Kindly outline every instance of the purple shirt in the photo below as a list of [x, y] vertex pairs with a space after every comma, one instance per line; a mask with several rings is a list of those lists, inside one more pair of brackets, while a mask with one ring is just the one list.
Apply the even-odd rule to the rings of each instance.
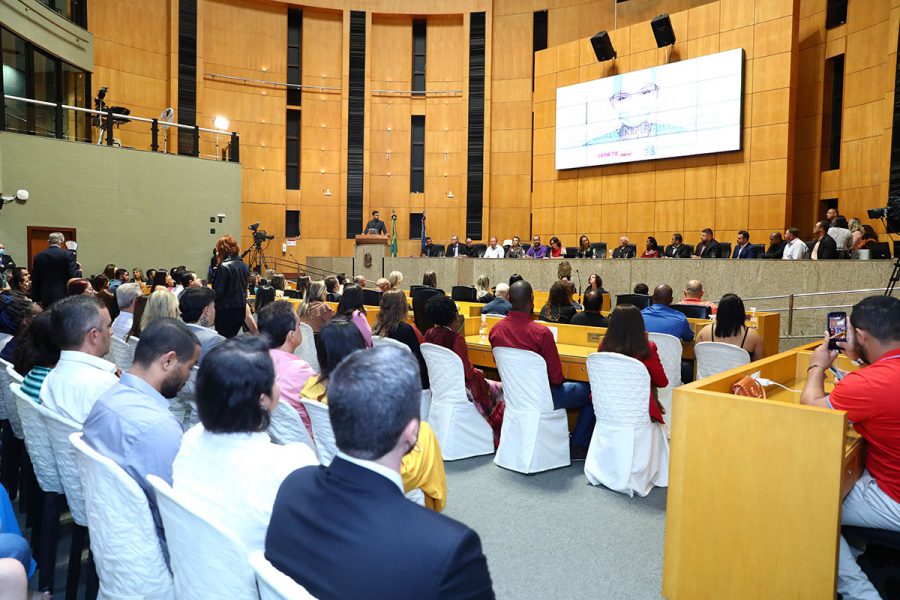
[[529, 247], [526, 255], [531, 258], [543, 258], [547, 257], [548, 250], [548, 246], [540, 245], [537, 249], [533, 245]]

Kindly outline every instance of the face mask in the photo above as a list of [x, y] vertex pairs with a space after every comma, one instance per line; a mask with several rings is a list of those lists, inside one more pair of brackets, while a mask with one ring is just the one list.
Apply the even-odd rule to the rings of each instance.
[[0, 249], [0, 255], [6, 254], [5, 253], [5, 249], [1, 248]]

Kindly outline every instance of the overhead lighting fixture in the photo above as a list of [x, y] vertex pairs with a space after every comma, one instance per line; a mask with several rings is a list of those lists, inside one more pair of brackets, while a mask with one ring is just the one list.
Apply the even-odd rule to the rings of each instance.
[[229, 127], [230, 123], [228, 119], [222, 116], [216, 116], [214, 119], [214, 126], [217, 130], [222, 131], [227, 131]]

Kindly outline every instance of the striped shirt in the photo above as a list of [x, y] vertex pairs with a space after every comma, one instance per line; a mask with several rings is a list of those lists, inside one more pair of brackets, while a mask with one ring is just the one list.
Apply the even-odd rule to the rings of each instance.
[[35, 365], [24, 378], [20, 390], [40, 405], [41, 402], [40, 397], [40, 391], [47, 374], [51, 371], [50, 367], [39, 366]]

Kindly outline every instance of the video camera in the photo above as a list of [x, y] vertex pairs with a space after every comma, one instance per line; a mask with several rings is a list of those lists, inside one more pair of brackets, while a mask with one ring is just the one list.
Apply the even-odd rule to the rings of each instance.
[[259, 227], [259, 222], [252, 224], [247, 228], [253, 232], [253, 243], [259, 247], [265, 241], [274, 239], [274, 235], [267, 234], [266, 230], [260, 230]]
[[868, 209], [867, 214], [870, 219], [885, 219], [888, 234], [889, 233], [900, 233], [900, 195], [895, 195], [888, 198], [888, 203], [886, 207]]

